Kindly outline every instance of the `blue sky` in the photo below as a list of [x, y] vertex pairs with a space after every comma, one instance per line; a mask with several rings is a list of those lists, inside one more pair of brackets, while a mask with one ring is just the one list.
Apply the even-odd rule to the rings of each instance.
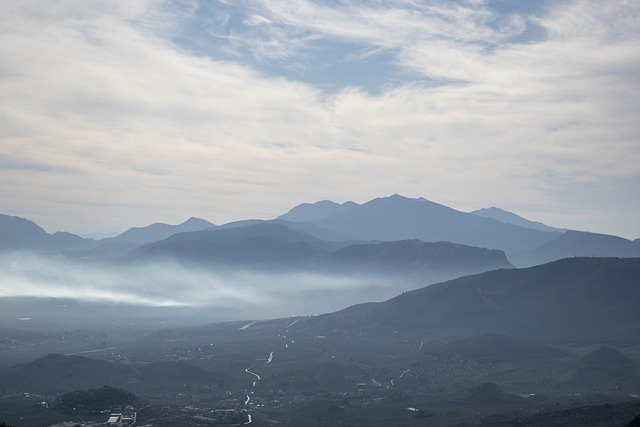
[[0, 212], [32, 219], [50, 231], [66, 230], [77, 233], [118, 231], [155, 222], [178, 223], [193, 215], [219, 224], [238, 219], [275, 217], [299, 203], [325, 199], [362, 202], [395, 193], [426, 198], [465, 211], [494, 205], [551, 225], [620, 235], [629, 238], [640, 238], [640, 3], [633, 1], [517, 1], [513, 0], [283, 1], [61, 1], [9, 0], [0, 2], [0, 191]]

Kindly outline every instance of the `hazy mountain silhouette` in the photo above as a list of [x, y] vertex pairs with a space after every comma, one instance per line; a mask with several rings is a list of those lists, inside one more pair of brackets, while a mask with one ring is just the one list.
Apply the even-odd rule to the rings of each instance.
[[501, 268], [512, 268], [503, 251], [479, 248], [447, 242], [425, 242], [418, 240], [401, 241], [372, 244], [357, 244], [338, 249], [328, 254], [321, 264], [326, 268], [336, 271], [382, 276], [403, 276], [408, 279], [416, 279], [426, 284], [451, 278], [453, 271], [458, 276]]
[[157, 223], [144, 227], [137, 227], [131, 228], [115, 237], [102, 240], [124, 241], [139, 244], [144, 244], [165, 239], [174, 234], [182, 232], [187, 232], [200, 230], [217, 227], [214, 224], [202, 219], [192, 217], [183, 223], [176, 225], [172, 225], [161, 223]]
[[316, 222], [320, 226], [330, 229], [356, 240], [366, 240], [391, 241], [417, 239], [430, 242], [447, 241], [479, 247], [504, 250], [508, 255], [513, 252], [536, 248], [560, 235], [555, 232], [545, 232], [503, 223], [491, 218], [484, 218], [473, 214], [461, 212], [425, 199], [411, 199], [397, 195], [375, 199], [364, 204], [356, 206]]
[[537, 221], [531, 221], [511, 212], [495, 207], [488, 208], [483, 208], [469, 213], [488, 218], [492, 218], [499, 221], [507, 224], [511, 224], [526, 228], [528, 228], [542, 231], [559, 232], [564, 232], [566, 230], [549, 226]]
[[151, 261], [166, 258], [175, 259], [186, 264], [193, 264], [250, 268], [297, 268], [312, 258], [325, 253], [333, 247], [330, 243], [290, 229], [282, 225], [268, 222], [258, 222], [251, 225], [181, 233], [176, 234], [164, 240], [144, 246], [137, 250], [128, 258], [126, 262]]
[[397, 333], [427, 337], [476, 335], [486, 333], [496, 333], [550, 340], [554, 339], [595, 341], [600, 340], [636, 340], [640, 333], [640, 288], [637, 281], [640, 276], [640, 258], [572, 258], [524, 269], [504, 269], [468, 276], [409, 292], [382, 303], [361, 304], [338, 312], [306, 320], [309, 327], [318, 335], [333, 333], [382, 335]]
[[482, 209], [466, 213], [421, 198], [412, 199], [397, 195], [374, 199], [361, 205], [349, 202], [342, 205], [328, 201], [300, 205], [278, 218], [305, 224], [312, 223], [320, 227], [316, 230], [309, 228], [303, 231], [322, 238], [334, 240], [373, 241], [393, 241], [417, 239], [427, 242], [448, 241], [478, 247], [503, 250], [514, 265], [524, 267], [576, 256], [604, 256], [635, 257], [640, 256], [640, 238], [633, 241], [614, 236], [554, 228], [538, 222], [528, 220], [510, 212], [494, 207]]
[[425, 284], [473, 273], [499, 268], [512, 268], [503, 252], [444, 242], [428, 243], [416, 240], [352, 245], [347, 242], [329, 242], [273, 222], [242, 222], [248, 226], [239, 225], [195, 232], [175, 234], [167, 239], [141, 247], [128, 257], [127, 262], [148, 261], [165, 258], [172, 258], [186, 264], [197, 264], [207, 266], [224, 266], [236, 268], [293, 270], [334, 275], [352, 274], [382, 277], [398, 277]]
[[126, 256], [131, 252], [143, 245], [165, 239], [176, 233], [216, 228], [217, 226], [205, 220], [192, 217], [183, 223], [178, 225], [170, 225], [161, 223], [157, 223], [144, 227], [134, 227], [114, 237], [104, 238], [98, 241], [95, 246], [85, 250], [75, 252], [70, 255], [87, 260], [93, 260], [110, 261], [119, 259]]
[[[235, 248], [226, 248], [228, 253], [214, 253], [211, 241], [203, 246], [201, 238], [190, 238], [195, 246], [191, 248], [183, 241], [179, 250], [164, 250], [168, 254], [173, 253], [185, 259], [233, 260], [243, 256], [249, 262], [253, 257], [257, 263], [280, 263], [283, 268], [288, 257], [294, 266], [299, 266], [306, 259], [321, 255], [323, 250], [340, 248], [358, 243], [374, 243], [413, 240], [428, 242], [449, 242], [482, 248], [503, 250], [512, 264], [520, 267], [534, 265], [574, 256], [640, 257], [640, 238], [633, 241], [614, 236], [570, 230], [564, 233], [540, 223], [527, 220], [514, 214], [495, 207], [466, 213], [421, 198], [415, 199], [395, 195], [388, 197], [375, 199], [361, 205], [351, 202], [340, 204], [328, 201], [300, 205], [274, 220], [246, 220], [232, 222], [219, 227], [205, 220], [192, 218], [179, 225], [157, 223], [144, 227], [131, 228], [118, 236], [97, 241], [62, 232], [50, 234], [31, 221], [22, 218], [0, 215], [0, 251], [25, 250], [43, 253], [62, 253], [87, 261], [96, 260], [109, 261], [124, 257], [141, 246], [159, 242], [179, 233], [209, 230], [247, 229], [251, 226], [277, 225], [305, 236], [296, 240], [307, 245], [294, 245], [290, 238], [277, 242], [282, 236], [268, 235], [252, 242], [238, 243]], [[485, 270], [483, 268], [462, 270], [462, 274]], [[141, 250], [162, 252], [164, 243], [154, 249]], [[206, 245], [208, 252], [198, 253]]]
[[348, 244], [349, 238], [343, 234], [320, 226], [311, 222], [299, 222], [281, 219], [266, 220], [250, 219], [230, 222], [219, 226], [220, 229], [238, 228], [261, 224], [278, 224], [286, 227], [289, 229], [323, 240], [335, 242], [342, 242], [336, 245], [344, 245]]
[[303, 203], [293, 208], [285, 214], [278, 217], [277, 219], [298, 222], [311, 222], [318, 221], [339, 213], [344, 212], [354, 207], [358, 206], [358, 204], [350, 201], [340, 204], [326, 200], [315, 202], [316, 203]]
[[51, 235], [32, 221], [19, 217], [0, 214], [0, 251], [26, 250], [36, 252], [60, 252], [85, 249], [95, 246], [96, 242], [91, 239], [86, 239], [70, 233], [64, 232], [57, 232]]
[[515, 264], [522, 265], [534, 265], [570, 257], [640, 257], [640, 246], [635, 242], [616, 236], [571, 230], [569, 230], [554, 240], [550, 241], [531, 251], [513, 254], [512, 257]]

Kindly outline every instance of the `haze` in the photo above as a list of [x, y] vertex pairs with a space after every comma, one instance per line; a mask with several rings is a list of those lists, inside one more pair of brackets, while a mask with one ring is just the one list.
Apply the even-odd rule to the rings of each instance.
[[[214, 270], [191, 266], [187, 268], [176, 262], [150, 262], [124, 266], [86, 264], [61, 257], [45, 257], [26, 252], [0, 253], [0, 298], [28, 297], [46, 299], [56, 299], [121, 306], [121, 310], [139, 311], [145, 308], [192, 308], [193, 322], [200, 320], [199, 312], [207, 312], [207, 321], [218, 320], [261, 319], [330, 312], [368, 300], [385, 300], [409, 288], [407, 284], [400, 285], [383, 277], [375, 278], [364, 276], [306, 272], [258, 272], [236, 268], [218, 268]], [[30, 309], [24, 312], [41, 320], [48, 316], [35, 309]], [[38, 307], [35, 299], [28, 304]], [[109, 316], [109, 322], [117, 316]], [[167, 314], [160, 309], [161, 316]]]

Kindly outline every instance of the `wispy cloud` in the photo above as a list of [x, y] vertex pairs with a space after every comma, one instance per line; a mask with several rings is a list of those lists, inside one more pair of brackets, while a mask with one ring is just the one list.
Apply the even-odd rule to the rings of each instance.
[[[358, 201], [393, 193], [423, 196], [464, 209], [495, 204], [561, 226], [572, 226], [638, 237], [638, 226], [621, 220], [640, 207], [623, 192], [614, 191], [605, 208], [588, 193], [622, 178], [640, 187], [640, 151], [637, 145], [640, 80], [640, 14], [637, 2], [554, 1], [534, 10], [498, 11], [491, 2], [460, 1], [336, 2], [252, 2], [248, 3], [94, 2], [70, 1], [60, 2], [7, 1], [0, 4], [4, 24], [0, 30], [0, 165], [39, 165], [35, 168], [1, 168], [3, 211], [8, 213], [43, 212], [29, 217], [51, 230], [108, 231], [158, 221], [175, 223], [195, 214], [217, 223], [245, 217], [272, 217], [300, 202], [326, 198]], [[348, 84], [326, 91], [309, 76], [316, 67], [329, 75], [337, 62], [360, 61], [377, 56], [387, 67], [377, 92], [364, 85]], [[326, 46], [344, 47], [345, 56], [315, 57]], [[534, 25], [545, 37], [523, 38]], [[563, 196], [572, 191], [583, 199], [570, 201]]]

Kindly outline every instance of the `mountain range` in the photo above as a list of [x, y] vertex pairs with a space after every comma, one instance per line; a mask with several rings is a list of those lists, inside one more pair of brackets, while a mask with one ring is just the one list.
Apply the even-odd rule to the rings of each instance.
[[[215, 230], [246, 229], [256, 246], [250, 251], [239, 248], [234, 256], [254, 260], [271, 252], [284, 263], [289, 259], [295, 264], [312, 255], [318, 255], [317, 248], [337, 248], [351, 245], [413, 240], [425, 242], [448, 242], [470, 246], [504, 251], [511, 264], [522, 267], [535, 265], [567, 257], [584, 256], [640, 257], [640, 239], [633, 241], [614, 236], [551, 227], [494, 207], [465, 213], [422, 198], [414, 199], [395, 195], [388, 197], [374, 199], [363, 204], [348, 202], [340, 204], [329, 201], [300, 204], [274, 220], [244, 220], [217, 226], [205, 220], [192, 218], [177, 226], [158, 223], [143, 227], [132, 228], [115, 237], [98, 240], [88, 239], [62, 232], [50, 234], [29, 220], [0, 214], [0, 251], [27, 250], [43, 253], [65, 253], [69, 256], [92, 260], [115, 260], [135, 254], [167, 251], [167, 246], [174, 245], [172, 251], [184, 258], [202, 259], [196, 241], [213, 251], [213, 240], [220, 238], [223, 243], [225, 234], [208, 233]], [[256, 228], [260, 224], [278, 224], [281, 236], [272, 235], [268, 227]], [[227, 248], [225, 254], [213, 254], [214, 258], [225, 257], [229, 259], [234, 257], [232, 248]], [[203, 232], [202, 236], [195, 235], [172, 238], [177, 233]], [[281, 239], [287, 233], [284, 228], [297, 235], [293, 238]], [[190, 249], [186, 247], [188, 240], [197, 245]]]
[[[178, 225], [158, 224], [130, 229], [116, 237], [93, 240], [66, 233], [50, 234], [29, 220], [0, 214], [0, 252], [5, 252], [0, 270], [9, 286], [41, 286], [52, 298], [7, 297], [2, 320], [11, 319], [0, 332], [0, 351], [4, 368], [0, 369], [0, 417], [17, 425], [49, 425], [50, 411], [31, 405], [18, 411], [15, 401], [94, 388], [49, 401], [53, 408], [63, 400], [72, 414], [78, 397], [91, 397], [92, 407], [101, 412], [115, 389], [98, 387], [108, 385], [125, 388], [164, 406], [140, 410], [141, 423], [172, 425], [232, 424], [281, 425], [426, 425], [575, 425], [578, 415], [580, 425], [603, 425], [602, 421], [626, 422], [634, 417], [638, 403], [608, 406], [637, 395], [640, 388], [640, 240], [550, 227], [494, 207], [466, 213], [426, 200], [396, 195], [359, 204], [325, 201], [303, 204], [272, 220], [246, 220], [218, 225], [194, 217]], [[86, 290], [168, 298], [196, 303], [163, 307], [101, 301], [58, 298], [56, 292], [73, 287]], [[283, 313], [264, 320], [271, 299], [285, 306]], [[239, 297], [219, 305], [226, 294]], [[584, 407], [591, 402], [606, 404], [601, 408]], [[273, 318], [301, 312], [308, 315]], [[41, 256], [19, 256], [31, 251]]]
[[241, 227], [222, 228], [176, 234], [164, 240], [143, 246], [125, 258], [123, 262], [130, 264], [168, 259], [177, 260], [186, 265], [206, 266], [213, 269], [226, 268], [256, 271], [302, 271], [320, 273], [327, 275], [365, 275], [383, 277], [401, 277], [414, 283], [424, 284], [472, 273], [500, 268], [513, 268], [502, 251], [479, 248], [446, 242], [429, 243], [417, 240], [352, 244], [348, 242], [329, 242], [291, 229], [281, 224], [270, 222], [261, 222]]
[[426, 338], [465, 336], [489, 333], [499, 333], [536, 339], [597, 342], [635, 342], [640, 335], [640, 264], [640, 258], [569, 258], [534, 267], [518, 269], [502, 269], [469, 276], [407, 292], [382, 303], [368, 303], [357, 305], [335, 313], [303, 319], [296, 325], [298, 329], [309, 328], [305, 335], [330, 335], [335, 331], [352, 336], [392, 336], [396, 334]]
[[[429, 242], [446, 241], [480, 247], [503, 250], [511, 263], [517, 266], [530, 266], [567, 257], [580, 256], [611, 256], [634, 257], [640, 256], [640, 240], [633, 241], [613, 236], [571, 230], [571, 239], [564, 237], [567, 231], [528, 220], [497, 208], [492, 208], [466, 213], [421, 198], [412, 199], [397, 195], [388, 197], [375, 199], [361, 205], [349, 204], [347, 209], [341, 208], [332, 213], [324, 201], [315, 214], [310, 211], [314, 205], [306, 206], [304, 210], [308, 218], [316, 218], [312, 223], [332, 232], [341, 234], [344, 239], [389, 241], [411, 239], [418, 239]], [[287, 215], [296, 214], [298, 209], [294, 208]], [[610, 240], [617, 240], [617, 244], [612, 244]]]

